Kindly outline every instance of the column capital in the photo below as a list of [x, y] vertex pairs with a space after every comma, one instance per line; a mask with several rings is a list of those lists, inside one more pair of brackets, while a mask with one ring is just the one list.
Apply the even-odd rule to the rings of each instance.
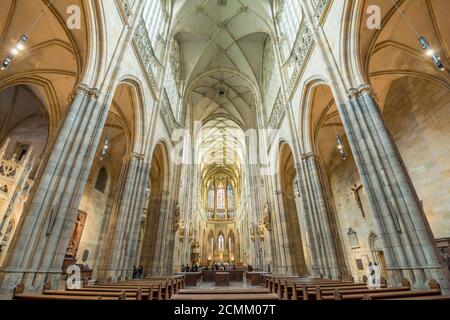
[[79, 94], [90, 97], [91, 98], [97, 100], [100, 94], [100, 91], [96, 88], [91, 88], [87, 85], [83, 83], [81, 83], [75, 86], [75, 87], [69, 95], [68, 98], [68, 102], [71, 103], [76, 95]]
[[301, 154], [301, 160], [305, 160], [314, 159], [318, 161], [322, 160], [321, 159], [320, 155], [314, 152], [310, 152], [310, 153]]
[[145, 159], [145, 155], [144, 154], [140, 154], [135, 152], [133, 152], [129, 153], [130, 154], [124, 156], [124, 160], [141, 160], [141, 161]]
[[373, 95], [373, 89], [371, 85], [366, 83], [360, 85], [356, 88], [350, 88], [347, 92], [348, 97], [351, 99], [357, 98], [363, 95], [364, 94], [368, 93], [372, 95]]

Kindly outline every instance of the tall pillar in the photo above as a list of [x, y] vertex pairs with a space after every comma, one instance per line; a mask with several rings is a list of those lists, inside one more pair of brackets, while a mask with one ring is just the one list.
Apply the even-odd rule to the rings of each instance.
[[275, 192], [278, 205], [278, 214], [275, 215], [274, 220], [274, 233], [276, 233], [279, 243], [280, 253], [279, 251], [281, 265], [277, 265], [274, 271], [276, 273], [290, 275], [294, 275], [295, 267], [294, 269], [293, 260], [291, 256], [289, 241], [289, 236], [286, 215], [286, 206], [284, 202], [284, 195], [282, 190], [278, 190]]
[[341, 274], [340, 266], [338, 262], [336, 246], [333, 237], [332, 227], [330, 221], [330, 214], [325, 197], [322, 184], [318, 170], [319, 170], [318, 155], [311, 153], [302, 156], [302, 164], [298, 166], [301, 176], [300, 180], [302, 184], [301, 190], [304, 208], [307, 234], [311, 258], [311, 264], [312, 276], [318, 276], [318, 273], [333, 279], [337, 279]]
[[349, 90], [350, 103], [339, 105], [340, 112], [361, 178], [367, 191], [370, 204], [373, 211], [386, 258], [389, 277], [392, 284], [399, 284], [404, 277], [408, 278], [415, 288], [427, 288], [427, 281], [432, 278], [438, 281], [444, 290], [449, 290], [449, 277], [448, 270], [441, 265], [432, 233], [415, 191], [394, 142], [385, 125], [379, 108], [373, 98], [370, 86], [363, 85], [355, 89]]
[[115, 281], [121, 278], [131, 277], [132, 273], [132, 268], [137, 260], [136, 256], [138, 243], [139, 231], [143, 210], [146, 184], [149, 174], [149, 163], [143, 162], [145, 156], [133, 153], [124, 160], [124, 165], [126, 173], [120, 187], [120, 192], [117, 193], [116, 203], [113, 209], [107, 232], [109, 234], [103, 244], [101, 263], [102, 265], [98, 267], [99, 276], [105, 278], [110, 277]]
[[98, 101], [99, 90], [80, 84], [74, 92], [74, 96], [55, 142], [35, 191], [14, 239], [3, 268], [0, 274], [1, 288], [6, 289], [11, 289], [23, 282], [28, 289], [38, 289], [48, 280], [52, 280], [53, 285], [57, 283], [61, 274], [63, 261], [77, 215], [79, 205], [106, 119], [108, 111], [108, 104]]

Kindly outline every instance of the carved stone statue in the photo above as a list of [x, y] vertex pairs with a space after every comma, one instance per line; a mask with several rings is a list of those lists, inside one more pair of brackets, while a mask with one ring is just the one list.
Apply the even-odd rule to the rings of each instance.
[[271, 213], [269, 209], [269, 203], [266, 202], [264, 205], [263, 218], [263, 223], [267, 229], [268, 231], [272, 231], [271, 217]]
[[250, 239], [253, 241], [255, 241], [255, 233], [254, 228], [251, 227], [250, 230]]
[[177, 232], [180, 228], [180, 217], [181, 219], [180, 212], [180, 207], [178, 204], [175, 209], [174, 219], [173, 228], [173, 232]]
[[192, 223], [190, 223], [189, 230], [189, 242], [192, 242], [193, 240], [193, 227]]
[[69, 243], [69, 245], [66, 252], [66, 255], [71, 257], [75, 257], [76, 254], [78, 249], [79, 242], [80, 242], [84, 226], [85, 218], [86, 218], [86, 214], [81, 213], [79, 214], [78, 214], [76, 222], [74, 224], [73, 233]]
[[74, 256], [75, 254], [76, 247], [80, 230], [81, 223], [80, 216], [78, 216], [74, 226], [72, 237], [70, 240], [69, 245], [67, 249], [66, 255], [69, 256]]

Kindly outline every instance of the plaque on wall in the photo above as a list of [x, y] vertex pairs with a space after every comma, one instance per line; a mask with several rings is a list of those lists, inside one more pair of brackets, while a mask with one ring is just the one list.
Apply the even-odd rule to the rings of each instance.
[[350, 228], [348, 232], [348, 235], [350, 243], [352, 249], [355, 249], [360, 248], [358, 237], [356, 232], [351, 228]]
[[362, 259], [356, 259], [356, 264], [358, 268], [358, 270], [364, 270], [364, 267]]

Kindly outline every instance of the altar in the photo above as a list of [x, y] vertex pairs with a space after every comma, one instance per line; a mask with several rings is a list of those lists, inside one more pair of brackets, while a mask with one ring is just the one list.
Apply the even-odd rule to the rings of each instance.
[[[231, 271], [226, 271], [227, 272], [229, 273], [230, 282], [243, 282], [244, 280], [244, 271], [240, 270], [233, 270]], [[216, 273], [223, 272], [225, 271], [222, 271], [215, 271], [210, 270], [206, 271], [203, 271], [202, 274], [203, 282], [216, 282]]]
[[215, 284], [217, 287], [220, 286], [230, 286], [230, 273], [228, 272], [216, 272], [215, 277]]

